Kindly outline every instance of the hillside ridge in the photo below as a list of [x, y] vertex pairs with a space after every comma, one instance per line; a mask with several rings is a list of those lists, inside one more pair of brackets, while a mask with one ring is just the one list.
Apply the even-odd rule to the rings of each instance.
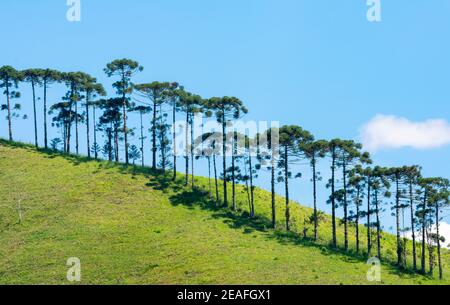
[[[248, 219], [243, 199], [239, 205], [240, 212], [235, 213], [216, 206], [207, 191], [208, 178], [196, 177], [198, 189], [193, 191], [183, 186], [182, 179], [174, 183], [159, 172], [153, 172], [147, 168], [128, 166], [44, 151], [37, 151], [30, 146], [2, 141], [0, 145], [0, 198], [4, 208], [0, 210], [0, 283], [69, 284], [65, 278], [67, 270], [65, 263], [68, 257], [79, 257], [83, 267], [82, 284], [339, 284], [375, 284], [367, 281], [368, 267], [364, 256], [332, 250], [327, 244], [326, 221], [321, 232], [323, 243], [318, 245], [301, 236], [301, 221], [311, 210], [301, 206], [294, 206], [293, 213], [297, 231], [289, 233], [269, 229], [267, 200], [268, 192], [258, 189], [256, 193], [257, 219]], [[442, 283], [434, 279], [400, 271], [389, 264], [382, 264], [382, 284], [399, 284]], [[23, 220], [19, 224], [17, 214], [17, 202], [21, 202]], [[282, 216], [282, 200], [280, 196], [278, 214]], [[240, 186], [239, 197], [245, 196]]]

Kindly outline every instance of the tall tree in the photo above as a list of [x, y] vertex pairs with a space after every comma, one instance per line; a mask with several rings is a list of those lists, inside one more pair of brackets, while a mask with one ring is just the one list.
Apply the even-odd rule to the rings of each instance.
[[418, 219], [418, 224], [422, 232], [421, 243], [421, 270], [422, 274], [426, 274], [426, 232], [428, 224], [429, 219], [428, 214], [431, 214], [430, 203], [431, 200], [429, 199], [433, 197], [434, 190], [432, 185], [433, 183], [433, 179], [427, 178], [421, 178], [417, 181], [420, 188], [417, 192], [421, 201], [419, 205], [417, 205], [416, 215]]
[[257, 135], [256, 138], [252, 138], [246, 135], [242, 139], [244, 143], [243, 143], [245, 163], [246, 171], [245, 169], [246, 174], [242, 178], [246, 183], [247, 187], [246, 188], [250, 198], [249, 211], [250, 209], [250, 216], [252, 219], [255, 215], [255, 199], [254, 192], [255, 188], [254, 181], [258, 176], [258, 172], [261, 167], [259, 163], [255, 164], [254, 161], [254, 156], [256, 149]]
[[[391, 168], [388, 173], [392, 182], [395, 184], [395, 203], [392, 209], [394, 212], [396, 219], [397, 256], [397, 263], [398, 267], [402, 268], [406, 268], [406, 258], [405, 254], [406, 250], [405, 248], [405, 244], [401, 237], [401, 214], [404, 210], [409, 205], [410, 201], [405, 195], [407, 192], [406, 190], [409, 184], [408, 178], [409, 168], [405, 166], [403, 167], [399, 167]], [[408, 201], [403, 202], [404, 198]]]
[[92, 106], [93, 122], [93, 138], [92, 153], [94, 154], [94, 158], [98, 160], [98, 155], [101, 149], [98, 143], [97, 136], [98, 127], [97, 120], [97, 109], [102, 107], [101, 106], [103, 101], [101, 100], [97, 100], [95, 101], [91, 101], [90, 104], [91, 108]]
[[364, 171], [362, 165], [358, 165], [349, 172], [349, 178], [350, 194], [353, 198], [354, 204], [356, 211], [351, 217], [355, 224], [355, 232], [356, 248], [356, 252], [359, 253], [360, 251], [360, 220], [364, 214], [361, 209], [364, 195], [365, 183]]
[[279, 129], [272, 127], [266, 131], [267, 139], [266, 137], [267, 142], [268, 158], [270, 159], [270, 163], [269, 167], [271, 175], [271, 199], [272, 221], [272, 228], [276, 229], [277, 220], [276, 213], [276, 171], [277, 165], [279, 161], [279, 151], [280, 153], [279, 144], [280, 141], [279, 136]]
[[371, 216], [373, 213], [373, 211], [371, 207], [371, 190], [373, 175], [373, 170], [371, 167], [367, 167], [362, 169], [362, 174], [365, 178], [365, 183], [367, 187], [367, 207], [366, 214], [367, 220], [366, 224], [367, 230], [367, 253], [368, 257], [371, 257], [372, 249], [372, 231]]
[[139, 112], [140, 122], [140, 137], [139, 139], [141, 143], [140, 151], [141, 163], [143, 167], [145, 164], [144, 142], [146, 138], [144, 134], [144, 129], [143, 116], [148, 113], [152, 112], [152, 108], [148, 106], [138, 106], [131, 109], [135, 112]]
[[332, 243], [333, 247], [337, 248], [337, 242], [336, 209], [336, 174], [337, 164], [339, 156], [339, 149], [341, 141], [340, 139], [334, 139], [329, 142], [329, 146], [328, 148], [331, 159], [331, 170], [332, 176], [329, 182], [328, 186], [331, 187], [331, 193], [329, 201], [332, 207]]
[[122, 100], [122, 106], [123, 128], [125, 148], [125, 160], [126, 164], [129, 164], [129, 151], [127, 123], [127, 110], [129, 106], [129, 99], [127, 96], [132, 93], [133, 89], [133, 84], [131, 81], [132, 77], [138, 72], [142, 72], [144, 68], [138, 62], [128, 59], [119, 59], [108, 63], [104, 71], [109, 77], [118, 76], [119, 80], [112, 85], [117, 90], [117, 94], [121, 96]]
[[[179, 109], [179, 102], [181, 97], [184, 93], [184, 88], [177, 83], [173, 81], [169, 86], [168, 90], [165, 90], [164, 93], [166, 97], [172, 108], [172, 132], [173, 166], [173, 176], [172, 180], [175, 181], [177, 177], [177, 158], [178, 154], [177, 147], [177, 135], [176, 116]], [[207, 160], [210, 161], [210, 159]]]
[[220, 144], [223, 138], [221, 133], [215, 132], [207, 132], [201, 136], [201, 142], [204, 144], [203, 149], [206, 156], [207, 154], [209, 162], [212, 159], [214, 175], [215, 189], [215, 194], [216, 204], [219, 205], [220, 200], [219, 196], [218, 175], [216, 160], [218, 158], [216, 157], [220, 152]]
[[33, 107], [34, 128], [35, 144], [36, 148], [39, 146], [38, 139], [37, 114], [36, 103], [36, 86], [41, 86], [42, 84], [41, 80], [42, 78], [42, 70], [40, 69], [29, 69], [22, 71], [22, 73], [25, 81], [31, 84], [32, 91]]
[[21, 106], [18, 104], [12, 105], [11, 99], [20, 97], [20, 92], [13, 90], [18, 88], [18, 84], [23, 78], [22, 73], [10, 66], [4, 66], [0, 68], [0, 88], [4, 88], [4, 92], [3, 92], [6, 97], [6, 104], [1, 105], [1, 110], [7, 110], [8, 131], [9, 135], [9, 140], [13, 141], [12, 119], [14, 115], [14, 110], [20, 110]]
[[185, 148], [186, 170], [186, 185], [190, 184], [189, 183], [189, 159], [191, 163], [191, 185], [193, 189], [195, 185], [194, 166], [194, 161], [195, 139], [194, 122], [196, 114], [203, 112], [203, 109], [207, 107], [206, 102], [198, 95], [192, 94], [187, 92], [183, 92], [180, 96], [179, 103], [179, 107], [181, 111], [185, 113], [186, 117], [185, 132]]
[[[61, 78], [65, 83], [68, 88], [68, 91], [64, 99], [68, 101], [70, 110], [69, 116], [74, 108], [75, 122], [75, 138], [76, 154], [79, 155], [79, 124], [84, 120], [84, 116], [79, 115], [78, 106], [83, 97], [82, 94], [84, 84], [86, 80], [90, 78], [90, 76], [82, 72], [70, 72], [61, 74]], [[70, 147], [71, 129], [69, 125], [68, 136], [68, 153], [70, 153]]]
[[109, 150], [109, 158], [111, 162], [114, 156], [115, 162], [119, 162], [119, 148], [120, 132], [123, 132], [122, 123], [123, 122], [122, 117], [121, 109], [123, 105], [123, 100], [120, 98], [112, 98], [110, 99], [102, 100], [101, 105], [102, 110], [103, 108], [103, 114], [99, 120], [99, 128], [106, 133], [107, 137], [107, 141]]
[[441, 210], [449, 206], [450, 202], [450, 183], [448, 179], [440, 178], [436, 178], [435, 187], [436, 185], [437, 192], [436, 196], [433, 201], [434, 201], [435, 222], [436, 230], [436, 234], [435, 238], [437, 246], [438, 261], [439, 275], [439, 279], [443, 280], [443, 271], [441, 251], [441, 241], [445, 241], [444, 237], [440, 235], [440, 222], [442, 221], [441, 214], [442, 216]]
[[152, 144], [152, 168], [154, 171], [157, 167], [157, 153], [158, 149], [157, 140], [157, 135], [158, 115], [163, 115], [158, 111], [160, 107], [166, 100], [166, 96], [165, 92], [170, 88], [170, 83], [164, 82], [165, 83], [157, 82], [153, 82], [151, 83], [139, 84], [134, 86], [134, 89], [143, 97], [149, 99], [152, 104], [153, 116], [151, 122]]
[[[227, 125], [233, 120], [237, 120], [243, 115], [247, 114], [248, 112], [242, 101], [237, 98], [233, 97], [213, 97], [205, 102], [205, 108], [214, 113], [218, 122], [222, 127], [222, 134], [223, 138], [222, 143], [222, 153], [223, 169], [224, 177], [227, 167], [227, 152], [228, 148], [227, 133]], [[227, 183], [226, 179], [223, 179], [223, 196], [224, 200], [223, 204], [228, 207], [228, 202]]]
[[371, 181], [371, 188], [373, 191], [373, 196], [374, 212], [376, 219], [375, 223], [377, 235], [377, 257], [381, 260], [381, 235], [382, 231], [380, 215], [383, 210], [383, 197], [390, 198], [391, 194], [389, 190], [391, 185], [390, 186], [389, 180], [390, 170], [384, 167], [376, 166], [373, 170]]
[[363, 162], [370, 159], [369, 154], [367, 153], [361, 153], [362, 145], [351, 140], [341, 140], [338, 146], [339, 155], [338, 158], [338, 164], [342, 169], [342, 181], [343, 185], [342, 196], [342, 203], [344, 211], [344, 216], [343, 220], [344, 226], [344, 247], [347, 252], [349, 248], [348, 227], [349, 212], [348, 211], [348, 202], [347, 198], [348, 194], [348, 177], [350, 168], [356, 164], [359, 160], [363, 160]]
[[[101, 97], [106, 96], [106, 92], [102, 84], [97, 83], [97, 79], [85, 74], [82, 84], [82, 90], [84, 91], [85, 101], [86, 132], [87, 148], [87, 154], [90, 159], [91, 155], [91, 150], [90, 137], [91, 139], [90, 130], [90, 106], [95, 106], [95, 102], [94, 105], [92, 99], [100, 96]], [[94, 117], [94, 131], [96, 123]], [[97, 154], [94, 150], [95, 158], [97, 158]], [[94, 139], [95, 145], [96, 143], [96, 139]]]
[[54, 83], [58, 83], [62, 81], [62, 73], [58, 71], [50, 69], [47, 69], [43, 70], [41, 75], [42, 75], [41, 81], [43, 85], [43, 99], [44, 131], [44, 146], [46, 150], [48, 147], [48, 137], [47, 114], [47, 95], [49, 86]]
[[231, 167], [227, 168], [225, 179], [232, 184], [232, 207], [233, 211], [237, 211], [236, 192], [236, 185], [241, 178], [245, 178], [241, 174], [241, 170], [239, 165], [239, 161], [245, 156], [245, 152], [240, 151], [245, 149], [245, 136], [241, 134], [236, 131], [233, 131], [228, 134], [227, 138], [231, 138], [230, 142], [232, 143], [231, 162]]
[[411, 224], [412, 240], [413, 270], [416, 271], [417, 269], [417, 260], [416, 237], [416, 230], [415, 223], [416, 225], [415, 214], [415, 208], [416, 194], [415, 190], [417, 186], [418, 182], [421, 177], [421, 168], [418, 166], [411, 166], [406, 169], [405, 174], [406, 178], [406, 182], [408, 186], [408, 192], [410, 211], [410, 216], [411, 216], [410, 220]]
[[281, 170], [279, 178], [279, 182], [284, 182], [285, 186], [286, 222], [286, 230], [290, 232], [290, 209], [289, 205], [290, 201], [289, 192], [289, 179], [294, 177], [297, 178], [301, 177], [301, 173], [294, 175], [290, 169], [290, 165], [299, 159], [301, 152], [300, 148], [302, 143], [312, 142], [315, 138], [307, 131], [298, 126], [282, 126], [279, 131], [279, 136], [280, 156], [279, 167]]
[[69, 100], [64, 101], [51, 105], [49, 113], [51, 115], [56, 113], [56, 115], [53, 119], [52, 126], [57, 126], [55, 127], [61, 128], [61, 132], [63, 139], [64, 149], [64, 153], [70, 153], [70, 133], [71, 127], [75, 122], [77, 120], [81, 120], [81, 115], [75, 112]]
[[309, 159], [313, 175], [312, 181], [313, 183], [313, 194], [314, 210], [313, 214], [314, 230], [314, 240], [316, 241], [318, 238], [318, 228], [319, 218], [317, 202], [317, 182], [321, 179], [320, 174], [317, 170], [317, 164], [320, 159], [325, 157], [327, 150], [329, 145], [327, 141], [323, 140], [313, 141], [315, 142], [302, 143], [301, 148], [307, 158]]

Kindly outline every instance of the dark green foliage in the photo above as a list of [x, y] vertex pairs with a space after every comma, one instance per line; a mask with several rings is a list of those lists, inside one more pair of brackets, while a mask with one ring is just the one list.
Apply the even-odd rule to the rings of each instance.
[[117, 76], [120, 79], [112, 85], [116, 90], [117, 93], [122, 99], [123, 130], [125, 146], [125, 161], [127, 165], [129, 162], [128, 150], [129, 146], [128, 141], [127, 116], [127, 110], [130, 106], [127, 96], [132, 93], [133, 89], [133, 84], [131, 81], [132, 77], [138, 72], [142, 72], [144, 68], [140, 66], [138, 62], [128, 59], [118, 59], [120, 60], [115, 60], [107, 65], [104, 71], [109, 77]]
[[4, 89], [3, 93], [6, 97], [6, 103], [1, 105], [1, 110], [7, 111], [7, 116], [9, 139], [12, 142], [13, 138], [12, 119], [19, 117], [18, 112], [21, 108], [21, 104], [13, 104], [12, 100], [20, 97], [20, 92], [16, 90], [18, 87], [18, 83], [23, 80], [23, 74], [10, 66], [4, 66], [0, 68], [0, 89]]

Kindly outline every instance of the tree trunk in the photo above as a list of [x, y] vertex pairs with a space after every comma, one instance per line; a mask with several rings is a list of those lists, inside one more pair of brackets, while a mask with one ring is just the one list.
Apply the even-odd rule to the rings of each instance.
[[113, 152], [112, 147], [113, 149], [112, 136], [112, 131], [111, 127], [108, 131], [108, 142], [109, 148], [108, 146], [109, 152], [108, 150], [109, 155], [108, 158], [109, 156], [109, 161], [112, 162], [113, 160]]
[[429, 275], [432, 277], [434, 274], [434, 248], [432, 243], [431, 234], [432, 229], [431, 225], [431, 221], [430, 224], [430, 226], [428, 231], [427, 234], [428, 241], [429, 261]]
[[402, 268], [402, 245], [400, 231], [400, 197], [399, 180], [400, 178], [397, 173], [396, 178], [396, 207], [395, 205], [396, 213], [396, 228], [397, 248], [397, 265]]
[[411, 221], [412, 238], [413, 258], [413, 270], [416, 271], [417, 269], [416, 247], [415, 227], [414, 215], [414, 201], [413, 188], [412, 181], [410, 181], [409, 186], [410, 205]]
[[224, 192], [223, 197], [224, 195], [224, 201], [223, 203], [225, 207], [228, 206], [227, 189], [227, 182], [225, 178], [226, 172], [227, 167], [226, 166], [226, 141], [227, 141], [226, 136], [226, 126], [225, 115], [223, 115], [222, 120], [222, 130], [223, 134], [222, 137], [223, 163], [223, 171], [224, 175], [223, 184]]
[[276, 164], [275, 159], [275, 149], [273, 144], [273, 142], [271, 148], [272, 146], [271, 166], [271, 193], [272, 213], [272, 225], [275, 230], [276, 228], [276, 200], [275, 195], [276, 197], [275, 182], [275, 168]]
[[216, 200], [216, 204], [219, 205], [219, 193], [218, 178], [217, 167], [216, 156], [217, 155], [213, 154], [213, 162], [214, 168], [215, 184]]
[[317, 241], [318, 237], [318, 219], [317, 200], [317, 180], [316, 161], [316, 157], [314, 152], [312, 158], [313, 178], [313, 191], [314, 211], [314, 241]]
[[32, 86], [33, 104], [34, 123], [35, 139], [35, 145], [37, 149], [38, 147], [38, 139], [37, 122], [37, 118], [36, 103], [35, 86], [35, 82], [33, 81], [31, 82]]
[[115, 160], [118, 164], [120, 162], [119, 153], [119, 132], [117, 124], [114, 129], [114, 133], [115, 147]]
[[357, 187], [356, 207], [356, 219], [355, 223], [356, 227], [356, 252], [359, 253], [360, 251], [360, 247], [359, 228], [360, 210], [360, 195], [361, 189], [360, 191], [360, 186]]
[[140, 118], [141, 134], [141, 163], [143, 168], [145, 165], [145, 160], [144, 153], [145, 155], [144, 148], [144, 133], [143, 118], [143, 114], [141, 110], [140, 114]]
[[71, 152], [71, 137], [72, 117], [72, 101], [70, 101], [69, 112], [68, 125], [67, 142], [67, 152], [65, 153], [70, 154]]
[[6, 82], [6, 90], [7, 102], [8, 120], [9, 139], [11, 141], [13, 141], [12, 124], [11, 104], [11, 100], [8, 82], [9, 84], [9, 80], [7, 77]]
[[44, 91], [44, 145], [45, 149], [48, 149], [48, 144], [47, 125], [47, 81], [48, 80], [44, 79], [44, 85], [43, 83]]
[[332, 211], [332, 237], [333, 247], [337, 247], [336, 225], [336, 217], [335, 196], [335, 177], [336, 161], [336, 157], [335, 148], [333, 148], [332, 151], [332, 179], [331, 183], [332, 191], [331, 197]]
[[[123, 100], [123, 123], [124, 127], [123, 128], [124, 134], [125, 154], [125, 162], [128, 166], [129, 162], [129, 148], [128, 139], [127, 120], [127, 102], [125, 92], [125, 88], [123, 88], [123, 92], [122, 96]], [[122, 81], [124, 85], [125, 83], [125, 79], [123, 77]]]
[[160, 138], [161, 162], [162, 162], [161, 166], [164, 173], [166, 172], [166, 155], [165, 128], [163, 112], [162, 108], [162, 104], [161, 102], [159, 106], [160, 120], [159, 126], [160, 130]]
[[245, 172], [245, 177], [248, 177], [246, 180], [245, 178], [245, 188], [247, 195], [247, 201], [249, 209], [249, 214], [251, 217], [252, 210], [251, 199], [249, 183], [248, 167], [247, 169], [248, 162], [245, 162], [244, 166]]
[[440, 202], [436, 201], [435, 209], [436, 217], [436, 224], [437, 244], [438, 261], [439, 273], [439, 279], [442, 280], [443, 278], [443, 272], [441, 256], [441, 251], [440, 232], [440, 227], [439, 222], [440, 224], [439, 207], [439, 203]]
[[426, 246], [426, 206], [428, 198], [427, 197], [427, 192], [425, 189], [423, 205], [422, 226], [422, 249], [421, 266], [421, 270], [424, 275], [426, 272]]
[[284, 162], [285, 182], [285, 187], [286, 207], [286, 230], [289, 231], [290, 231], [290, 217], [289, 198], [289, 183], [288, 158], [288, 148], [289, 147], [285, 146], [284, 156], [285, 158]]
[[209, 193], [211, 197], [212, 195], [212, 190], [211, 173], [211, 157], [209, 156], [207, 156], [208, 166], [208, 177], [209, 189]]
[[173, 123], [172, 125], [173, 131], [172, 129], [173, 143], [173, 181], [175, 181], [177, 177], [177, 150], [176, 131], [176, 103], [174, 100], [173, 109], [172, 119]]
[[93, 113], [94, 133], [94, 147], [95, 147], [94, 151], [94, 155], [95, 159], [98, 159], [98, 151], [97, 134], [96, 117], [96, 108], [94, 104], [93, 106]]
[[248, 147], [249, 159], [249, 167], [250, 171], [249, 173], [250, 181], [250, 185], [251, 203], [251, 213], [250, 215], [252, 219], [255, 215], [254, 195], [253, 176], [253, 168], [251, 152], [250, 147]]
[[75, 104], [75, 130], [76, 136], [75, 134], [76, 140], [76, 155], [79, 155], [79, 138], [78, 121], [78, 101], [76, 101]]
[[194, 118], [192, 117], [190, 122], [191, 126], [190, 129], [192, 130], [190, 131], [191, 137], [190, 147], [191, 161], [191, 171], [192, 175], [191, 179], [192, 189], [193, 191], [195, 188], [195, 170], [194, 172], [195, 166], [195, 154], [194, 147], [195, 149], [194, 140]]
[[371, 180], [369, 176], [367, 179], [368, 190], [367, 195], [367, 241], [368, 257], [372, 256], [371, 255], [371, 222], [370, 218], [371, 212], [371, 205], [370, 201], [371, 189]]
[[376, 212], [377, 230], [377, 251], [378, 259], [382, 260], [381, 259], [381, 227], [379, 215], [379, 210], [378, 193], [378, 189], [375, 189], [375, 198]]
[[349, 246], [348, 235], [348, 211], [347, 192], [347, 174], [346, 167], [347, 165], [344, 159], [343, 166], [343, 177], [344, 197], [344, 233], [345, 247], [345, 251], [348, 251]]
[[233, 210], [236, 211], [236, 190], [235, 171], [235, 159], [238, 153], [237, 150], [237, 134], [238, 133], [234, 132], [233, 137], [233, 141], [232, 160], [232, 202]]
[[62, 128], [63, 130], [63, 143], [64, 149], [63, 147], [63, 152], [66, 153], [67, 149], [67, 125], [68, 124], [64, 123]]
[[90, 93], [86, 92], [86, 124], [87, 128], [86, 132], [87, 140], [87, 150], [88, 158], [92, 157], [91, 156], [90, 133], [90, 126], [89, 107], [89, 94]]
[[189, 184], [189, 125], [189, 113], [187, 110], [186, 114], [186, 118], [185, 135], [185, 160], [186, 164], [185, 169], [185, 186], [188, 186]]
[[157, 110], [157, 104], [156, 97], [153, 102], [153, 111], [152, 130], [152, 169], [155, 170], [156, 170], [157, 167], [156, 160], [157, 147], [156, 140], [156, 130]]

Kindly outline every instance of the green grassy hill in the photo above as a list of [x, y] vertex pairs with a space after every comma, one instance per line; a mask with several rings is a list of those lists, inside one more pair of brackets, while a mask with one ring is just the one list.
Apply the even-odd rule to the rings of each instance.
[[[295, 233], [289, 234], [268, 229], [270, 212], [270, 193], [257, 189], [256, 200], [257, 220], [250, 221], [246, 216], [246, 196], [241, 187], [238, 194], [241, 213], [232, 213], [225, 209], [216, 208], [205, 191], [192, 192], [183, 186], [182, 180], [172, 183], [163, 176], [146, 169], [42, 152], [23, 145], [0, 142], [0, 284], [70, 284], [66, 279], [66, 260], [71, 257], [79, 257], [82, 265], [82, 284], [370, 284], [366, 278], [368, 267], [363, 257], [351, 253], [347, 255], [329, 248], [329, 218], [320, 228], [321, 239], [318, 245], [301, 238]], [[445, 283], [426, 277], [400, 272], [389, 264], [381, 266], [383, 284], [422, 284]], [[296, 203], [293, 208], [294, 230], [302, 232], [303, 219], [312, 212]], [[385, 234], [383, 252], [388, 260], [393, 254], [394, 237]], [[283, 222], [283, 198], [278, 198], [278, 211], [280, 228]], [[450, 281], [450, 273], [447, 266], [450, 257], [445, 252], [445, 277]], [[207, 190], [208, 179], [197, 178], [198, 185]], [[19, 223], [19, 210], [23, 211], [23, 221]], [[342, 242], [342, 227], [338, 235]]]

